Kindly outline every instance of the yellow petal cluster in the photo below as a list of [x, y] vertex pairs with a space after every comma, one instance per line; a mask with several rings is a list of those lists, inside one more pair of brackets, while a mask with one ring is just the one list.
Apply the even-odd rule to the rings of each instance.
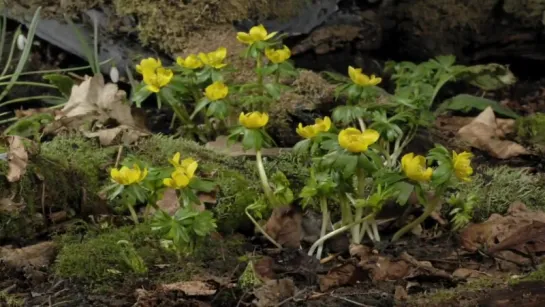
[[242, 43], [250, 45], [256, 42], [262, 41], [266, 41], [273, 37], [277, 34], [277, 32], [273, 32], [269, 34], [268, 32], [263, 25], [260, 25], [252, 27], [248, 33], [244, 32], [238, 32], [237, 35], [237, 40]]
[[112, 179], [119, 184], [127, 186], [133, 184], [140, 182], [145, 179], [148, 173], [148, 169], [141, 170], [139, 166], [135, 164], [132, 169], [125, 166], [121, 167], [121, 169], [113, 168], [110, 173]]
[[257, 129], [263, 127], [268, 123], [269, 117], [267, 113], [255, 112], [251, 112], [247, 114], [243, 112], [241, 112], [239, 116], [239, 123], [243, 126], [249, 129]]
[[168, 187], [175, 189], [180, 189], [186, 187], [194, 176], [196, 170], [199, 164], [192, 158], [187, 158], [181, 161], [181, 156], [178, 151], [169, 162], [175, 167], [175, 171], [172, 173], [170, 178], [166, 178], [163, 180], [163, 184]]
[[415, 181], [424, 182], [430, 181], [433, 173], [433, 171], [431, 167], [426, 168], [426, 159], [424, 156], [416, 155], [416, 157], [414, 153], [408, 153], [403, 156], [401, 160], [401, 165], [404, 172], [407, 177]]
[[377, 131], [372, 129], [368, 129], [362, 132], [358, 129], [350, 127], [343, 130], [339, 133], [338, 138], [339, 145], [343, 148], [353, 153], [358, 153], [362, 152], [367, 151], [368, 147], [373, 144], [379, 139], [380, 135]]
[[212, 67], [218, 69], [225, 67], [227, 64], [222, 62], [226, 59], [227, 54], [227, 50], [225, 47], [221, 47], [216, 50], [208, 53], [199, 53], [198, 57], [204, 64]]
[[205, 95], [209, 100], [214, 101], [219, 100], [225, 98], [228, 94], [229, 90], [227, 86], [222, 82], [217, 81], [206, 87], [205, 91]]
[[160, 60], [153, 58], [149, 58], [141, 60], [140, 64], [136, 65], [136, 70], [143, 75], [143, 79], [146, 86], [148, 90], [155, 93], [159, 92], [161, 88], [169, 84], [173, 77], [173, 73], [172, 70], [163, 67]]
[[473, 154], [469, 152], [463, 152], [459, 154], [453, 151], [453, 155], [452, 157], [454, 172], [456, 177], [460, 180], [468, 182], [472, 180], [469, 178], [473, 173], [473, 169], [471, 166], [471, 159], [473, 156]]
[[382, 78], [378, 77], [374, 75], [368, 76], [362, 73], [362, 69], [361, 68], [355, 69], [354, 67], [350, 66], [349, 65], [348, 73], [351, 80], [356, 84], [362, 86], [374, 86], [378, 84], [382, 81]]
[[291, 55], [291, 52], [289, 48], [285, 45], [284, 45], [282, 49], [275, 49], [269, 48], [265, 49], [265, 54], [268, 59], [272, 62], [276, 64], [282, 63], [283, 62], [289, 59]]
[[324, 119], [319, 118], [315, 120], [315, 124], [314, 125], [310, 125], [304, 126], [300, 122], [296, 130], [297, 134], [298, 134], [302, 137], [307, 139], [311, 139], [315, 137], [321, 132], [328, 132], [331, 127], [331, 119], [327, 116], [323, 118]]
[[188, 55], [185, 59], [181, 57], [177, 57], [176, 61], [178, 65], [190, 69], [196, 69], [200, 68], [204, 66], [204, 63], [194, 54]]

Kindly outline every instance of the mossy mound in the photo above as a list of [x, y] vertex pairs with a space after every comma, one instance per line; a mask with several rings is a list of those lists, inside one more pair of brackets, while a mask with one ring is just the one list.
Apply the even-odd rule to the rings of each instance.
[[[83, 240], [77, 235], [66, 235], [57, 239], [63, 245], [53, 267], [55, 275], [66, 278], [92, 286], [93, 290], [108, 293], [128, 286], [130, 290], [135, 284], [145, 279], [152, 280], [152, 283], [164, 283], [191, 280], [193, 275], [208, 274], [220, 276], [231, 273], [233, 268], [238, 264], [238, 257], [244, 254], [243, 241], [236, 237], [228, 238], [219, 242], [212, 239], [206, 239], [191, 256], [179, 258], [173, 253], [164, 249], [160, 245], [160, 239], [151, 230], [150, 224], [141, 224], [137, 226], [130, 226], [114, 229], [105, 229], [98, 232], [88, 232]], [[127, 244], [119, 244], [123, 240]], [[132, 263], [139, 263], [136, 267]], [[169, 266], [160, 266], [167, 263]]]
[[471, 183], [462, 185], [461, 191], [465, 194], [472, 193], [478, 197], [478, 204], [474, 209], [474, 221], [485, 221], [492, 213], [504, 214], [512, 203], [516, 201], [520, 201], [530, 208], [535, 209], [545, 210], [545, 176], [542, 174], [532, 174], [528, 169], [520, 168], [514, 168], [506, 166], [501, 166], [497, 167], [485, 167], [478, 169]]
[[516, 131], [518, 139], [523, 143], [534, 147], [537, 151], [541, 152], [545, 152], [545, 113], [536, 113], [525, 117], [521, 117], [516, 120]]

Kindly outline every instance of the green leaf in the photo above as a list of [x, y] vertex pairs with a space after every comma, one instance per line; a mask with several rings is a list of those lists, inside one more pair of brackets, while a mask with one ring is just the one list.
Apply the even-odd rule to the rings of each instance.
[[367, 173], [372, 174], [378, 169], [376, 165], [365, 155], [361, 154], [358, 158], [357, 160], [358, 164], [357, 162], [358, 167], [360, 167], [364, 169]]
[[270, 75], [274, 73], [278, 68], [279, 67], [278, 64], [273, 64], [271, 65], [267, 65], [263, 67], [259, 68], [256, 68], [256, 72], [265, 75]]
[[437, 186], [445, 183], [449, 181], [452, 175], [453, 169], [452, 171], [452, 166], [449, 164], [445, 163], [438, 166], [434, 171], [432, 177], [432, 183]]
[[209, 104], [209, 106], [206, 115], [215, 117], [219, 119], [225, 119], [228, 113], [228, 108], [227, 104], [223, 101], [214, 101]]
[[280, 88], [277, 84], [273, 83], [267, 83], [263, 85], [268, 94], [272, 96], [275, 100], [276, 99], [280, 98], [281, 94], [281, 92]]
[[203, 180], [199, 178], [193, 178], [188, 186], [192, 189], [208, 193], [213, 191], [217, 186], [215, 182], [207, 180]]
[[137, 107], [140, 108], [143, 101], [149, 97], [152, 93], [153, 92], [149, 91], [144, 83], [140, 83], [139, 85], [135, 87], [133, 92], [131, 94], [131, 102], [136, 104]]
[[187, 78], [183, 78], [180, 76], [175, 76], [171, 81], [168, 86], [170, 88], [176, 92], [180, 94], [189, 94], [190, 92], [187, 86], [186, 86], [188, 82]]
[[310, 146], [312, 142], [310, 139], [304, 139], [295, 144], [293, 148], [293, 151], [295, 155], [305, 155], [308, 153]]
[[519, 115], [507, 107], [501, 105], [496, 101], [484, 98], [466, 94], [461, 94], [451, 98], [442, 103], [438, 110], [439, 113], [442, 110], [453, 110], [465, 112], [469, 112], [473, 109], [477, 109], [482, 111], [488, 107], [491, 107], [495, 113], [499, 114], [516, 119], [520, 117]]
[[208, 98], [204, 97], [197, 103], [193, 112], [190, 117], [190, 118], [192, 121], [194, 117], [211, 102]]
[[216, 229], [216, 224], [211, 212], [207, 211], [203, 211], [198, 215], [194, 218], [192, 226], [193, 227], [193, 231], [199, 236], [203, 237], [209, 235], [212, 231]]
[[48, 74], [43, 76], [44, 79], [49, 81], [52, 84], [57, 87], [58, 90], [62, 93], [64, 97], [69, 98], [71, 94], [72, 88], [74, 84], [74, 83], [73, 79], [68, 76], [60, 74]]
[[396, 202], [400, 205], [405, 205], [410, 197], [413, 191], [414, 191], [414, 187], [412, 184], [402, 181], [395, 184], [395, 188], [399, 193], [397, 197]]

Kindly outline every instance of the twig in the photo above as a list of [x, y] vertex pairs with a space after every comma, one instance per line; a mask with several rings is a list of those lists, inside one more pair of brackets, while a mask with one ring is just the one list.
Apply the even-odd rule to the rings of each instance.
[[275, 307], [279, 307], [288, 302], [292, 300], [299, 295], [307, 291], [307, 288], [304, 288], [304, 289], [297, 292], [292, 296], [282, 301], [274, 306]]
[[372, 306], [357, 302], [344, 297], [338, 296], [331, 293], [332, 294], [329, 294], [331, 297], [339, 299], [355, 305], [357, 306], [368, 307], [372, 307]]
[[115, 168], [117, 169], [120, 161], [123, 150], [123, 145], [119, 145], [118, 153], [117, 154], [116, 161], [114, 167]]
[[47, 216], [45, 210], [45, 182], [43, 182], [42, 185], [41, 202], [43, 218], [47, 225]]

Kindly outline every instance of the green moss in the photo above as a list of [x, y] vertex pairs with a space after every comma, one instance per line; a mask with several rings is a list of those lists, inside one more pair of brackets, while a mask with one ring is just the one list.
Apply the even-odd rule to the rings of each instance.
[[517, 284], [521, 282], [534, 281], [545, 281], [545, 265], [540, 265], [537, 269], [526, 276], [522, 278], [518, 279], [511, 279], [510, 282], [511, 285]]
[[533, 145], [541, 148], [542, 150], [545, 149], [545, 113], [537, 113], [525, 117], [521, 117], [516, 120], [516, 130], [517, 136], [522, 143]]
[[497, 213], [501, 214], [505, 213], [511, 204], [516, 201], [521, 201], [530, 208], [537, 209], [545, 209], [545, 177], [541, 174], [531, 174], [528, 169], [518, 168], [513, 168], [506, 166], [498, 167], [486, 167], [477, 171], [471, 183], [465, 184], [461, 186], [462, 193], [474, 193], [479, 199], [478, 204], [475, 208], [474, 217], [474, 221], [481, 221], [485, 220], [493, 213]]
[[[57, 276], [92, 285], [94, 289], [104, 292], [111, 291], [124, 284], [129, 284], [140, 277], [147, 277], [158, 282], [168, 282], [190, 280], [193, 275], [209, 269], [220, 275], [233, 270], [237, 263], [237, 259], [243, 252], [243, 241], [236, 238], [227, 238], [218, 242], [211, 239], [205, 240], [190, 257], [179, 259], [172, 253], [161, 248], [160, 239], [151, 230], [150, 224], [141, 224], [136, 226], [130, 226], [114, 229], [106, 229], [98, 233], [94, 232], [88, 232], [83, 240], [80, 235], [66, 235], [57, 239], [62, 246], [54, 266], [54, 271]], [[142, 260], [144, 265], [150, 269], [144, 273], [138, 273], [123, 259], [124, 247], [117, 243], [121, 240], [127, 240], [134, 249], [134, 254]], [[157, 269], [157, 265], [169, 263], [167, 268]]]
[[15, 307], [24, 306], [24, 302], [25, 302], [23, 298], [20, 298], [15, 295], [10, 294], [4, 291], [0, 291], [0, 306], [13, 307]]
[[457, 306], [473, 306], [476, 302], [471, 301], [473, 296], [472, 294], [490, 290], [503, 284], [503, 281], [486, 277], [473, 280], [450, 289], [443, 289], [420, 295], [410, 297], [409, 306], [425, 305], [430, 305], [443, 304], [455, 302]]

